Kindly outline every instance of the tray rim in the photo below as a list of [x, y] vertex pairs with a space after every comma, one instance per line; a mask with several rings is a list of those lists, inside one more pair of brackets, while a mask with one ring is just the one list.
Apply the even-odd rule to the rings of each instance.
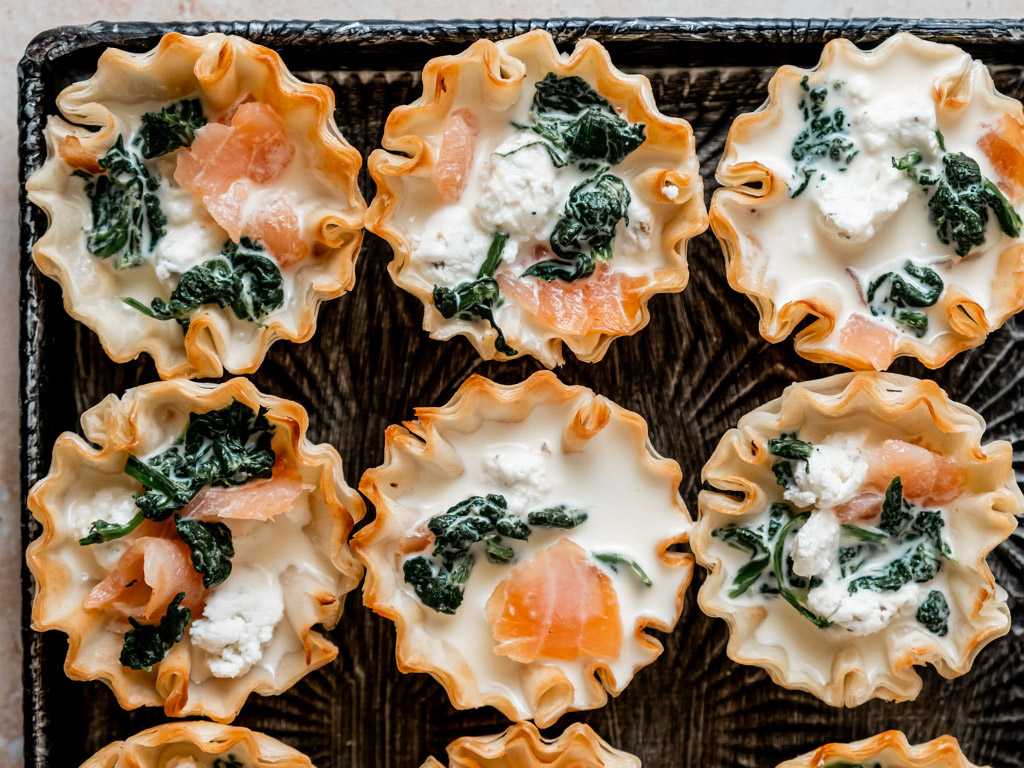
[[[39, 288], [47, 279], [33, 269], [32, 247], [37, 237], [35, 207], [28, 201], [24, 185], [43, 146], [41, 127], [44, 115], [27, 118], [27, 103], [45, 89], [46, 66], [87, 47], [136, 43], [169, 32], [197, 35], [219, 32], [258, 39], [289, 27], [293, 37], [289, 44], [312, 43], [341, 34], [350, 42], [402, 44], [414, 38], [462, 43], [480, 36], [510, 37], [538, 27], [549, 31], [559, 43], [589, 35], [604, 40], [638, 41], [642, 39], [707, 44], [764, 42], [763, 35], [793, 33], [795, 43], [801, 33], [815, 36], [815, 42], [842, 36], [869, 42], [903, 31], [933, 38], [946, 38], [967, 44], [988, 42], [1024, 45], [1024, 18], [1012, 18], [792, 17], [598, 17], [388, 20], [307, 20], [295, 19], [116, 22], [101, 20], [85, 25], [59, 25], [34, 35], [17, 66], [19, 166], [18, 170], [19, 388], [19, 504], [22, 553], [39, 531], [27, 507], [27, 494], [40, 474], [38, 378], [36, 364], [40, 335], [36, 318], [40, 300]], [[41, 634], [30, 627], [35, 584], [22, 555], [21, 586], [24, 768], [47, 768], [49, 763], [43, 731], [49, 717], [40, 700]]]

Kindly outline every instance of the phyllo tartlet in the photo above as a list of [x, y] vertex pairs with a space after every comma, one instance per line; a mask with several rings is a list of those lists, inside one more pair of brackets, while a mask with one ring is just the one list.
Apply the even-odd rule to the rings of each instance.
[[981, 445], [986, 422], [970, 408], [950, 400], [934, 382], [889, 374], [860, 373], [791, 385], [781, 397], [745, 415], [723, 438], [702, 472], [711, 489], [700, 492], [700, 520], [695, 524], [691, 544], [698, 561], [711, 571], [697, 598], [705, 613], [726, 619], [731, 634], [727, 654], [737, 662], [764, 667], [778, 685], [810, 692], [833, 706], [855, 706], [873, 698], [907, 700], [917, 697], [922, 681], [913, 666], [929, 663], [948, 679], [965, 674], [983, 648], [1010, 629], [1005, 590], [997, 585], [985, 558], [1016, 528], [1015, 515], [1024, 512], [1024, 498], [1014, 479], [1011, 444], [1001, 440]]
[[66, 311], [95, 331], [111, 359], [123, 363], [147, 351], [163, 378], [215, 376], [255, 371], [274, 340], [306, 341], [313, 335], [319, 304], [352, 288], [365, 204], [356, 186], [361, 156], [342, 136], [334, 120], [334, 95], [329, 88], [295, 79], [275, 52], [237, 37], [214, 34], [194, 38], [170, 32], [151, 51], [135, 54], [108, 48], [100, 58], [95, 75], [65, 88], [56, 99], [61, 115], [51, 117], [44, 128], [48, 159], [26, 184], [29, 199], [45, 211], [50, 225], [32, 251], [37, 266], [61, 284]]
[[911, 745], [904, 734], [898, 731], [886, 731], [871, 738], [852, 743], [834, 743], [825, 745], [811, 752], [780, 764], [777, 768], [978, 768], [966, 759], [956, 739], [947, 735], [919, 745]]
[[492, 705], [513, 720], [532, 719], [545, 728], [567, 711], [597, 708], [626, 687], [636, 670], [654, 661], [663, 646], [645, 630], [671, 631], [680, 615], [684, 593], [692, 574], [692, 557], [673, 548], [687, 539], [691, 521], [677, 490], [682, 476], [678, 464], [653, 452], [643, 418], [580, 386], [567, 386], [545, 371], [509, 387], [473, 375], [444, 407], [416, 409], [416, 420], [387, 428], [384, 465], [365, 472], [359, 488], [376, 506], [376, 520], [355, 535], [352, 548], [367, 568], [363, 602], [397, 624], [397, 663], [402, 672], [429, 672], [443, 684], [457, 709]]
[[484, 358], [505, 360], [529, 353], [549, 367], [562, 363], [563, 341], [581, 361], [600, 361], [614, 338], [637, 332], [649, 322], [648, 301], [653, 294], [682, 291], [687, 280], [686, 241], [706, 228], [707, 220], [693, 135], [688, 122], [659, 113], [647, 77], [622, 73], [613, 66], [605, 49], [593, 39], [580, 40], [571, 54], [559, 54], [548, 31], [536, 30], [504, 41], [479, 40], [462, 54], [431, 59], [423, 70], [423, 95], [410, 105], [395, 108], [387, 120], [381, 149], [372, 154], [367, 165], [378, 189], [367, 216], [367, 228], [387, 240], [395, 252], [389, 270], [396, 284], [424, 302], [424, 328], [436, 340], [465, 335]]
[[842, 39], [829, 42], [813, 70], [782, 66], [770, 81], [768, 100], [756, 111], [735, 119], [716, 175], [724, 188], [714, 193], [710, 222], [724, 249], [730, 285], [751, 298], [759, 310], [761, 335], [776, 343], [797, 330], [796, 352], [814, 361], [839, 363], [854, 369], [886, 369], [896, 356], [913, 356], [929, 367], [939, 367], [961, 351], [976, 346], [1024, 306], [1024, 248], [1020, 213], [1024, 199], [1024, 114], [1021, 103], [996, 91], [988, 69], [961, 49], [900, 33], [867, 52]]
[[347, 548], [348, 535], [365, 510], [360, 496], [345, 484], [341, 459], [332, 447], [307, 440], [307, 413], [296, 403], [260, 394], [246, 379], [235, 379], [217, 386], [175, 381], [148, 384], [127, 391], [121, 398], [111, 395], [81, 416], [84, 438], [72, 433], [61, 434], [54, 447], [50, 472], [29, 492], [28, 506], [43, 530], [27, 549], [28, 566], [37, 583], [31, 616], [35, 630], [61, 629], [70, 639], [65, 671], [73, 679], [106, 681], [124, 708], [162, 705], [169, 716], [199, 715], [230, 722], [251, 692], [278, 694], [337, 656], [337, 648], [313, 626], [333, 627], [341, 617], [344, 595], [356, 587], [363, 572]]
[[[577, 723], [570, 726], [557, 738], [545, 739], [533, 724], [526, 722], [510, 726], [504, 733], [492, 736], [459, 738], [447, 747], [448, 768], [580, 768], [640, 768], [641, 763], [635, 756], [613, 748], [602, 739], [587, 724]], [[443, 768], [443, 764], [431, 756], [421, 768]]]
[[264, 734], [244, 728], [199, 721], [171, 723], [154, 727], [134, 735], [125, 740], [112, 743], [88, 759], [80, 768], [314, 768], [308, 757], [277, 740]]

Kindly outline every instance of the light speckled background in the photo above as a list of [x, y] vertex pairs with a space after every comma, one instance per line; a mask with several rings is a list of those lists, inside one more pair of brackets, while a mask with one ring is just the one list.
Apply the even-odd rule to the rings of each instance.
[[[164, 0], [109, 1], [94, 4], [73, 0], [39, 0], [29, 3], [3, 0], [0, 15], [3, 43], [0, 54], [0, 175], [8, 181], [0, 187], [0, 252], [7, 263], [7, 279], [0, 279], [0, 328], [17, 328], [18, 286], [17, 271], [17, 188], [16, 63], [32, 36], [51, 26], [89, 23], [99, 18], [114, 20], [179, 20], [261, 18], [358, 19], [367, 6], [352, 0], [263, 0], [260, 4], [238, 0], [178, 0], [169, 4]], [[761, 0], [671, 2], [667, 0], [631, 0], [627, 3], [610, 0], [578, 0], [570, 4], [548, 0], [533, 2], [481, 0], [451, 0], [443, 4], [421, 0], [382, 0], [375, 7], [378, 16], [405, 19], [434, 18], [600, 16], [642, 15], [649, 16], [741, 16], [816, 17], [927, 16], [989, 18], [1020, 17], [1024, 10], [1022, 0], [907, 0], [899, 3], [882, 0], [861, 0], [857, 3], [786, 0], [769, 5]], [[20, 625], [20, 579], [21, 565], [18, 455], [12, 438], [0, 443], [0, 593], [9, 597], [8, 608], [0, 613], [0, 756], [0, 765], [17, 768], [22, 765], [22, 695]], [[0, 424], [10, 425], [9, 432], [18, 430], [18, 353], [16, 333], [8, 332], [0, 335], [0, 386]]]

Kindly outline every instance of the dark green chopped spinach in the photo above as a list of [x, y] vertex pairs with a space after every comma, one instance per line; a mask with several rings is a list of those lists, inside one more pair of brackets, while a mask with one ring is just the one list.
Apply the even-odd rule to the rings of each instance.
[[550, 235], [550, 245], [555, 258], [541, 260], [533, 264], [522, 273], [521, 277], [534, 276], [549, 282], [558, 279], [568, 282], [589, 276], [595, 270], [595, 259], [607, 261], [613, 257], [612, 245], [619, 220], [629, 221], [627, 211], [631, 196], [624, 182], [604, 169], [571, 189], [562, 214]]
[[119, 526], [100, 520], [93, 522], [89, 535], [79, 540], [82, 545], [101, 543], [128, 534], [145, 519], [159, 522], [185, 507], [206, 486], [237, 486], [254, 479], [270, 477], [275, 459], [271, 444], [274, 428], [266, 418], [266, 408], [261, 407], [256, 411], [235, 400], [230, 406], [201, 414], [192, 412], [183, 435], [173, 446], [144, 462], [132, 455], [127, 457], [124, 472], [143, 484], [145, 490], [133, 497], [140, 512], [127, 524]]
[[508, 232], [498, 231], [493, 236], [486, 259], [480, 269], [476, 280], [460, 283], [453, 288], [435, 285], [433, 289], [433, 304], [445, 319], [456, 317], [467, 322], [485, 320], [496, 331], [495, 350], [510, 357], [519, 353], [507, 343], [503, 332], [494, 319], [494, 309], [502, 303], [498, 283], [493, 277], [501, 259], [501, 255], [509, 236]]
[[829, 114], [825, 110], [828, 93], [828, 86], [811, 89], [808, 83], [808, 76], [804, 76], [799, 84], [803, 92], [799, 106], [802, 112], [806, 126], [797, 137], [791, 151], [791, 156], [797, 163], [795, 174], [801, 183], [789, 194], [793, 198], [799, 196], [808, 186], [813, 176], [818, 173], [817, 160], [830, 160], [838, 171], [844, 171], [858, 152], [853, 143], [846, 135], [847, 128], [845, 114], [838, 108]]
[[537, 82], [530, 115], [532, 123], [526, 126], [516, 125], [519, 129], [530, 129], [538, 135], [538, 140], [524, 146], [539, 144], [546, 149], [556, 167], [562, 167], [570, 163], [599, 162], [615, 166], [644, 142], [645, 125], [631, 124], [619, 115], [607, 100], [599, 94], [584, 80], [578, 76], [561, 77], [549, 72], [542, 80]]
[[191, 610], [180, 606], [186, 594], [180, 591], [170, 603], [164, 616], [157, 625], [144, 625], [129, 617], [132, 628], [125, 633], [123, 646], [120, 655], [120, 664], [131, 669], [150, 671], [153, 665], [162, 661], [171, 647], [182, 639], [185, 629], [192, 620]]
[[232, 567], [231, 559], [234, 555], [234, 551], [231, 531], [226, 524], [192, 519], [184, 519], [175, 513], [175, 524], [178, 535], [191, 548], [191, 561], [195, 570], [203, 575], [203, 585], [208, 589], [223, 583], [231, 573]]
[[779, 460], [774, 462], [772, 468], [777, 484], [785, 489], [791, 488], [795, 483], [794, 472], [794, 461], [807, 461], [813, 450], [813, 444], [798, 439], [795, 432], [781, 434], [780, 438], [772, 438], [767, 441], [767, 447], [769, 454], [779, 457]]
[[542, 527], [553, 527], [567, 529], [574, 528], [586, 520], [588, 516], [587, 512], [581, 509], [570, 508], [565, 505], [559, 505], [528, 513], [527, 522], [531, 525]]
[[222, 758], [215, 759], [213, 763], [213, 768], [245, 768], [245, 763], [237, 759], [235, 755], [229, 753], [226, 759]]
[[136, 140], [140, 145], [142, 156], [148, 160], [171, 152], [179, 148], [191, 145], [198, 129], [204, 126], [207, 122], [199, 99], [194, 98], [180, 101], [162, 109], [158, 112], [150, 112], [142, 115], [140, 128]]
[[91, 205], [91, 225], [87, 233], [86, 243], [88, 251], [99, 258], [110, 259], [115, 270], [138, 266], [166, 232], [166, 218], [162, 211], [156, 192], [160, 183], [147, 169], [138, 156], [124, 146], [123, 137], [119, 135], [114, 144], [97, 163], [107, 172], [94, 176], [78, 169], [72, 175], [86, 179], [85, 190]]
[[918, 168], [923, 156], [918, 150], [912, 150], [900, 158], [891, 160], [894, 167], [905, 172], [909, 177], [925, 188], [933, 187], [928, 203], [930, 221], [936, 228], [936, 235], [940, 242], [947, 245], [954, 243], [958, 256], [965, 256], [974, 248], [984, 243], [989, 209], [994, 213], [1002, 231], [1010, 237], [1019, 237], [1022, 220], [995, 183], [983, 176], [977, 161], [963, 153], [946, 152], [941, 133], [936, 133], [942, 150], [942, 169], [937, 175], [934, 170]]
[[935, 271], [927, 267], [919, 266], [908, 260], [903, 266], [902, 273], [890, 271], [880, 276], [869, 284], [866, 296], [867, 302], [873, 315], [878, 316], [891, 315], [897, 323], [904, 326], [918, 337], [924, 336], [928, 328], [928, 316], [921, 309], [933, 306], [938, 300], [944, 288], [944, 281]]
[[472, 496], [454, 505], [445, 512], [430, 519], [426, 525], [435, 538], [430, 557], [419, 555], [406, 559], [403, 565], [404, 580], [412, 587], [423, 604], [439, 613], [454, 614], [463, 601], [464, 586], [476, 561], [470, 549], [476, 542], [483, 542], [485, 554], [490, 562], [497, 564], [509, 564], [515, 556], [515, 550], [503, 543], [502, 537], [526, 542], [532, 532], [530, 525], [545, 527], [572, 528], [586, 520], [586, 512], [560, 505], [528, 514], [529, 524], [508, 511], [506, 498], [493, 493], [484, 497]]
[[618, 565], [624, 565], [629, 568], [645, 587], [651, 587], [653, 582], [639, 564], [630, 557], [614, 553], [596, 553], [592, 556], [598, 561], [606, 565], [614, 572], [618, 573]]
[[230, 306], [238, 319], [259, 322], [268, 314], [284, 304], [283, 280], [278, 266], [265, 255], [261, 244], [243, 236], [238, 244], [228, 240], [219, 256], [187, 270], [181, 277], [169, 300], [154, 298], [149, 307], [130, 297], [122, 297], [122, 301], [150, 317], [160, 320], [175, 319], [187, 332], [193, 312], [203, 304], [216, 304], [221, 307]]
[[931, 590], [919, 606], [916, 613], [916, 619], [928, 630], [941, 637], [947, 636], [949, 630], [948, 621], [950, 613], [947, 601], [943, 593], [937, 590]]

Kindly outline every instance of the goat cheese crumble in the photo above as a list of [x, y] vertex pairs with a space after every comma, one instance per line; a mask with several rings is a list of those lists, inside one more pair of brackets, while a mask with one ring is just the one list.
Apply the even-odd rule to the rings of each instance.
[[[475, 280], [486, 258], [493, 236], [481, 230], [477, 225], [470, 210], [458, 205], [443, 207], [432, 213], [424, 224], [421, 236], [413, 238], [413, 253], [418, 262], [423, 263], [430, 278], [435, 284], [452, 285]], [[517, 251], [516, 243], [510, 239], [503, 250], [502, 259], [506, 261], [514, 261]]]
[[857, 636], [872, 634], [882, 629], [900, 614], [915, 609], [921, 598], [921, 585], [911, 581], [895, 591], [875, 591], [863, 588], [850, 595], [846, 582], [826, 578], [822, 584], [810, 590], [807, 595], [807, 602], [810, 609]]
[[815, 507], [822, 509], [833, 507], [852, 498], [864, 482], [868, 471], [868, 464], [862, 453], [862, 440], [851, 435], [829, 439], [814, 445], [810, 457], [804, 462], [795, 462], [793, 486], [784, 490], [784, 498], [799, 507]]
[[825, 229], [839, 239], [851, 243], [863, 243], [871, 239], [882, 224], [898, 211], [908, 198], [913, 184], [906, 174], [894, 168], [890, 159], [856, 158], [846, 171], [828, 173], [818, 184], [815, 191], [815, 201]]
[[[555, 167], [547, 151], [537, 143], [516, 149], [516, 145], [507, 142], [491, 155], [483, 169], [480, 195], [475, 207], [476, 213], [485, 230], [493, 231], [506, 230], [513, 239], [543, 241], [549, 237], [560, 215], [572, 186], [574, 174]], [[516, 137], [520, 146], [523, 140]]]
[[791, 553], [794, 571], [797, 575], [805, 577], [815, 576], [826, 572], [835, 561], [840, 537], [841, 527], [835, 515], [831, 511], [825, 510], [812, 513], [807, 521], [800, 529], [794, 538]]
[[543, 444], [538, 450], [515, 445], [492, 449], [487, 455], [484, 461], [484, 476], [499, 487], [508, 504], [509, 512], [522, 514], [533, 510], [550, 490], [550, 484], [545, 467], [546, 461]]
[[166, 233], [154, 247], [151, 258], [156, 276], [162, 282], [172, 288], [176, 286], [183, 273], [220, 253], [228, 236], [212, 219], [206, 210], [192, 198], [189, 192], [177, 186], [162, 182], [157, 192], [161, 208], [167, 219]]
[[206, 652], [208, 666], [213, 676], [221, 678], [234, 678], [246, 673], [262, 659], [264, 646], [271, 640], [276, 626], [282, 619], [284, 610], [281, 584], [274, 575], [259, 567], [236, 567], [226, 581], [210, 593], [202, 617], [193, 622], [190, 628], [192, 645]]

